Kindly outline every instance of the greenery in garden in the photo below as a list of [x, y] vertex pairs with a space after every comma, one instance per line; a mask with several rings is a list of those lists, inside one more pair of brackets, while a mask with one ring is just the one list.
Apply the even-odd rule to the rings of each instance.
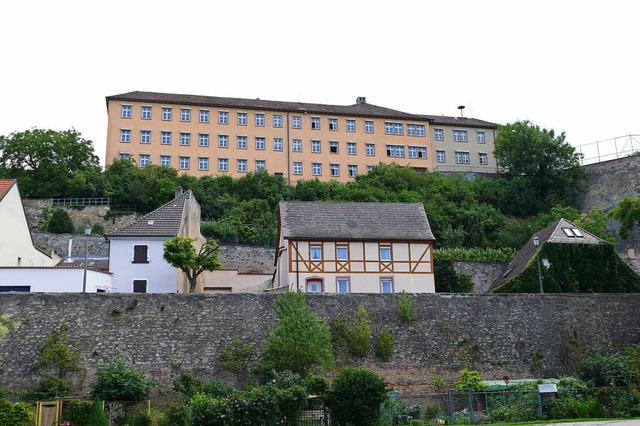
[[469, 389], [475, 391], [480, 391], [486, 388], [486, 386], [482, 377], [477, 371], [473, 370], [469, 370], [465, 368], [459, 372], [459, 377], [455, 384], [456, 389]]
[[53, 211], [51, 216], [48, 221], [46, 230], [51, 233], [55, 233], [59, 234], [64, 233], [74, 233], [74, 225], [72, 220], [66, 210], [58, 208], [53, 210]]
[[496, 262], [509, 262], [514, 258], [518, 251], [511, 247], [495, 249], [489, 248], [459, 248], [442, 248], [434, 250], [433, 256], [435, 261], [444, 260], [471, 261]]
[[[194, 239], [179, 235], [164, 242], [164, 247], [163, 258], [171, 265], [183, 271], [187, 278], [189, 285], [189, 293], [194, 293], [197, 285], [197, 278], [206, 271], [212, 271], [220, 268], [221, 264], [218, 258], [221, 249], [215, 241], [210, 239], [203, 243]], [[196, 252], [194, 244], [198, 244], [199, 248]]]
[[102, 363], [98, 364], [96, 372], [95, 379], [91, 385], [93, 395], [101, 400], [112, 401], [140, 401], [148, 398], [153, 385], [152, 381], [144, 377], [144, 375], [126, 364], [121, 356], [118, 356], [114, 362], [110, 363]]
[[224, 366], [237, 373], [241, 373], [247, 371], [254, 349], [252, 345], [245, 343], [241, 338], [235, 338], [230, 344], [224, 345], [218, 350], [219, 358]]
[[334, 352], [339, 360], [346, 361], [350, 355], [359, 358], [366, 357], [369, 353], [371, 346], [372, 334], [371, 323], [369, 318], [369, 314], [363, 304], [359, 304], [355, 316], [351, 322], [346, 319], [339, 316], [332, 319], [330, 324], [331, 336], [331, 340]]
[[25, 426], [32, 426], [34, 423], [34, 414], [30, 405], [25, 403], [13, 403], [6, 401], [2, 395], [0, 395], [0, 425]]
[[382, 378], [370, 371], [350, 368], [345, 368], [337, 373], [326, 398], [326, 403], [331, 410], [332, 420], [339, 425], [345, 425], [349, 424], [356, 426], [372, 425], [378, 417], [380, 406], [387, 398], [387, 390], [386, 385]]
[[402, 323], [406, 324], [416, 320], [416, 317], [414, 303], [414, 298], [403, 290], [399, 296], [398, 295], [397, 309], [400, 320]]
[[609, 212], [609, 216], [620, 223], [620, 227], [618, 234], [621, 239], [632, 239], [640, 223], [640, 196], [635, 197], [625, 197]]
[[473, 283], [470, 276], [463, 274], [457, 274], [454, 269], [452, 260], [446, 259], [434, 260], [434, 276], [436, 293], [470, 293], [473, 289]]

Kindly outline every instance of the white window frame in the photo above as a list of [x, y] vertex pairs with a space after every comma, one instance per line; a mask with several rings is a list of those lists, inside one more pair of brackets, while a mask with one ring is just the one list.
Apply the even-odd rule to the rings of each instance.
[[199, 122], [202, 123], [209, 123], [210, 121], [210, 111], [208, 110], [202, 110], [202, 108], [199, 112]]
[[258, 150], [265, 150], [265, 143], [266, 145], [265, 138], [263, 137], [255, 137], [255, 149]]
[[346, 119], [346, 131], [349, 132], [356, 132], [356, 121], [352, 119]]
[[172, 108], [168, 107], [162, 107], [162, 115], [161, 117], [162, 121], [172, 121]]
[[164, 145], [171, 145], [172, 143], [172, 132], [168, 131], [162, 131], [161, 134], [161, 144]]
[[328, 121], [329, 130], [332, 131], [338, 131], [338, 119], [336, 118], [329, 118]]
[[[350, 283], [350, 278], [348, 277], [337, 277], [336, 280], [336, 293], [343, 294], [347, 294], [351, 292]], [[342, 291], [341, 288], [341, 284], [344, 284], [346, 287], [346, 291]]]
[[190, 136], [191, 134], [187, 132], [181, 132], [180, 135], [180, 146], [190, 146], [190, 140], [191, 140]]
[[442, 129], [434, 129], [434, 139], [437, 141], [443, 141], [444, 139], [444, 130]]
[[350, 155], [357, 155], [357, 144], [354, 142], [347, 142], [347, 154]]
[[227, 125], [228, 125], [229, 121], [229, 112], [227, 111], [218, 111], [218, 124]]
[[384, 245], [379, 247], [379, 260], [383, 262], [388, 262], [392, 261], [392, 249], [390, 245]]
[[187, 108], [181, 108], [181, 112], [180, 119], [181, 122], [191, 122], [191, 109]]
[[239, 112], [237, 114], [237, 125], [242, 126], [246, 126], [247, 124], [247, 113]]
[[149, 130], [141, 130], [140, 133], [140, 143], [143, 144], [150, 144], [151, 142], [151, 131]]
[[[321, 153], [321, 141], [317, 140], [312, 140], [311, 143], [311, 152], [314, 153]], [[317, 146], [317, 150], [316, 148]]]
[[322, 176], [322, 163], [312, 163], [312, 175], [315, 176]]
[[295, 129], [300, 129], [302, 128], [301, 123], [302, 123], [301, 116], [292, 116], [292, 128]]
[[374, 127], [374, 122], [369, 120], [365, 120], [365, 133], [372, 134], [373, 134], [375, 130]]
[[264, 127], [265, 125], [265, 114], [263, 113], [256, 113], [255, 116], [255, 126], [258, 127]]
[[352, 165], [348, 165], [348, 176], [352, 178], [355, 178], [357, 175], [358, 174], [357, 169], [358, 166], [356, 165], [350, 164]]
[[480, 144], [485, 144], [486, 142], [486, 136], [484, 131], [477, 131], [477, 143]]
[[223, 172], [228, 172], [229, 169], [228, 164], [228, 159], [226, 158], [219, 158], [218, 161], [218, 171]]
[[141, 119], [146, 120], [151, 120], [152, 118], [152, 107], [150, 106], [142, 106], [141, 109]]
[[283, 119], [282, 115], [273, 115], [272, 121], [273, 125], [273, 127], [277, 128], [281, 128], [282, 127]]
[[320, 245], [310, 245], [309, 248], [309, 259], [312, 261], [322, 261], [323, 256], [322, 255], [322, 246]]
[[199, 146], [202, 147], [208, 147], [209, 145], [209, 134], [207, 133], [200, 133], [199, 136]]
[[127, 119], [131, 119], [132, 117], [132, 105], [121, 105], [121, 118]]
[[339, 142], [337, 141], [330, 141], [329, 144], [329, 150], [330, 154], [339, 154]]
[[[240, 149], [247, 149], [247, 137], [245, 136], [238, 136], [237, 139], [237, 148]], [[241, 142], [242, 140], [242, 144]]]
[[321, 128], [321, 121], [320, 123], [321, 118], [319, 117], [311, 117], [311, 129], [314, 130], [320, 130]]
[[209, 170], [209, 158], [207, 157], [199, 157], [198, 164], [198, 170], [202, 171], [206, 171]]
[[437, 150], [436, 153], [436, 159], [437, 163], [446, 163], [446, 152], [443, 150]]
[[229, 147], [229, 139], [228, 135], [218, 135], [218, 147], [221, 148], [225, 149]]
[[266, 161], [264, 160], [255, 160], [255, 171], [258, 172], [265, 171], [266, 169]]
[[479, 153], [479, 164], [482, 165], [488, 165], [488, 154], [486, 153]]
[[246, 173], [247, 171], [247, 160], [245, 159], [238, 159], [237, 162], [237, 172], [240, 173]]
[[453, 136], [454, 142], [468, 142], [468, 135], [466, 130], [453, 130]]
[[130, 143], [131, 141], [131, 130], [129, 129], [120, 129], [120, 142], [123, 143]]
[[333, 177], [339, 177], [340, 175], [340, 165], [336, 163], [331, 163], [330, 166], [330, 176]]
[[151, 163], [151, 158], [149, 154], [140, 154], [140, 161], [139, 165], [142, 167], [147, 165]]
[[292, 142], [292, 151], [295, 152], [302, 152], [302, 140], [300, 139], [293, 139]]
[[164, 167], [170, 167], [171, 165], [171, 156], [169, 155], [161, 155], [160, 158], [160, 165]]
[[[381, 294], [390, 294], [394, 292], [394, 287], [393, 278], [382, 277], [384, 278], [380, 278], [380, 288]], [[389, 285], [388, 286], [389, 290], [385, 292], [385, 283]]]
[[296, 175], [302, 175], [303, 173], [303, 163], [301, 162], [293, 162], [293, 174]]
[[188, 156], [180, 156], [179, 166], [180, 170], [189, 170], [190, 168], [190, 157]]

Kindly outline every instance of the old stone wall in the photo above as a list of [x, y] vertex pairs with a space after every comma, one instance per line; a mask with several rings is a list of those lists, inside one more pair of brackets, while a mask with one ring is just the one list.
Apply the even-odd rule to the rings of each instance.
[[606, 211], [611, 210], [623, 197], [634, 197], [640, 195], [640, 156], [635, 155], [633, 156], [587, 165], [585, 177], [586, 181], [586, 192], [582, 208], [581, 210], [587, 212], [593, 205]]
[[109, 245], [103, 236], [86, 236], [82, 234], [58, 234], [35, 232], [31, 232], [34, 245], [47, 250], [54, 250], [60, 256], [64, 258], [68, 257], [68, 252], [69, 240], [72, 239], [72, 257], [80, 257], [84, 255], [85, 251], [85, 244], [88, 244], [88, 255], [91, 257], [109, 257]]
[[[352, 319], [359, 304], [364, 304], [371, 316], [374, 339], [385, 327], [394, 334], [396, 351], [390, 363], [379, 362], [371, 355], [362, 360], [351, 360], [352, 364], [377, 371], [387, 379], [392, 387], [414, 394], [428, 391], [431, 378], [436, 374], [452, 379], [462, 367], [476, 369], [489, 379], [501, 379], [505, 374], [512, 378], [561, 376], [575, 372], [581, 356], [592, 353], [613, 353], [640, 341], [640, 294], [595, 294], [587, 295], [566, 294], [470, 295], [427, 294], [414, 296], [417, 320], [409, 324], [400, 323], [397, 312], [397, 295], [325, 295], [308, 295], [307, 300], [312, 310], [326, 320], [341, 316]], [[0, 313], [9, 315], [20, 327], [9, 332], [0, 346], [0, 385], [13, 389], [25, 389], [37, 383], [40, 377], [34, 368], [40, 350], [50, 332], [64, 326], [80, 356], [80, 363], [88, 369], [79, 382], [86, 390], [93, 377], [97, 362], [112, 361], [119, 353], [137, 369], [144, 372], [156, 382], [156, 394], [170, 392], [172, 378], [177, 374], [176, 365], [194, 372], [204, 379], [216, 379], [242, 384], [244, 380], [233, 375], [222, 366], [217, 355], [219, 348], [239, 337], [257, 349], [261, 347], [275, 319], [271, 309], [276, 294], [216, 294], [210, 295], [164, 294], [39, 294], [0, 294]]]
[[221, 250], [219, 258], [222, 264], [224, 269], [236, 269], [239, 273], [248, 274], [272, 274], [275, 269], [274, 262], [275, 252], [275, 248], [253, 246], [231, 245], [221, 245]]
[[474, 284], [473, 293], [486, 293], [494, 280], [501, 274], [503, 273], [508, 264], [507, 262], [489, 262], [467, 261], [454, 261], [453, 264], [454, 270], [458, 275], [465, 274], [470, 276]]

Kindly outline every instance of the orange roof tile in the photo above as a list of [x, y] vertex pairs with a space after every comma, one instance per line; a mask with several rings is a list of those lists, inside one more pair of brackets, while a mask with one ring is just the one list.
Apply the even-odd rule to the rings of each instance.
[[15, 183], [17, 181], [14, 179], [0, 179], [0, 202], [9, 191]]

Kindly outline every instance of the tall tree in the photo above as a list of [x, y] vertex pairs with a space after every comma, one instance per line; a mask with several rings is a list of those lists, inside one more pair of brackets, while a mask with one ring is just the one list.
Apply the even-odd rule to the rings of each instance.
[[620, 227], [618, 231], [618, 234], [621, 239], [629, 240], [635, 238], [638, 227], [640, 224], [640, 196], [636, 197], [625, 197], [609, 212], [609, 216], [619, 222], [620, 222]]
[[180, 235], [168, 240], [164, 244], [164, 252], [163, 256], [166, 261], [173, 266], [181, 270], [186, 274], [189, 284], [189, 293], [194, 293], [196, 289], [197, 279], [204, 271], [212, 271], [218, 269], [221, 265], [218, 259], [220, 248], [214, 240], [208, 240], [202, 244], [197, 252], [194, 245], [196, 238], [189, 238]]

